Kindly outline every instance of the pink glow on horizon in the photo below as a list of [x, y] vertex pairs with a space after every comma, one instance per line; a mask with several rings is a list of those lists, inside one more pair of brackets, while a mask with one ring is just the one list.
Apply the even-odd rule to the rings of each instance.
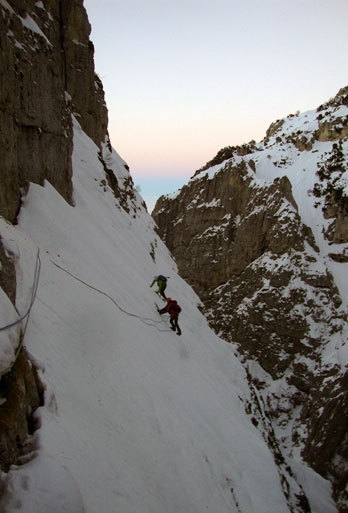
[[146, 1], [84, 0], [92, 28], [91, 39], [94, 43], [96, 70], [103, 83], [109, 116], [109, 132], [112, 145], [135, 173], [142, 176], [170, 175], [190, 176], [215, 156], [222, 147], [244, 144], [252, 140], [261, 141], [271, 123], [288, 115], [316, 108], [348, 84], [346, 57], [348, 50], [348, 33], [347, 28], [348, 0], [294, 0], [290, 2], [275, 0], [237, 2], [233, 0], [178, 0], [174, 2]]
[[137, 127], [133, 124], [132, 131], [132, 139], [127, 133], [123, 133], [119, 128], [110, 122], [109, 129], [111, 143], [130, 167], [134, 171], [140, 176], [163, 176], [164, 171], [166, 175], [179, 176], [190, 176], [215, 156], [220, 149], [226, 146], [243, 144], [253, 139], [260, 141], [265, 135], [266, 125], [257, 128], [256, 124], [252, 127], [254, 131], [254, 137], [250, 137], [250, 126], [227, 126], [227, 123], [216, 124], [212, 132], [212, 125], [192, 127], [192, 132], [183, 129], [176, 131], [169, 128], [158, 133], [152, 128], [145, 134], [142, 126]]

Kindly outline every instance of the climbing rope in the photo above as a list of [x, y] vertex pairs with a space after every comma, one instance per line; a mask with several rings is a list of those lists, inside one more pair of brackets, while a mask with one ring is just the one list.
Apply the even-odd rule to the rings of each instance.
[[35, 300], [37, 292], [39, 280], [41, 269], [41, 260], [39, 254], [39, 248], [37, 252], [35, 271], [32, 289], [31, 299], [30, 304], [25, 314], [21, 316], [15, 321], [7, 325], [0, 327], [0, 331], [6, 330], [22, 322], [25, 318], [29, 318], [31, 310]]
[[162, 320], [156, 320], [138, 315], [130, 312], [121, 307], [115, 299], [104, 291], [99, 289], [83, 280], [52, 260], [51, 261], [55, 266], [63, 271], [81, 283], [111, 300], [116, 307], [123, 313], [131, 317], [137, 318], [142, 322], [147, 325], [155, 328], [161, 332], [169, 332], [172, 330], [166, 329], [162, 329], [155, 325], [162, 322]]
[[[41, 262], [39, 248], [37, 252], [34, 277], [33, 281], [30, 304], [27, 311], [16, 320], [4, 326], [0, 327], [0, 332], [8, 329], [23, 322], [26, 318], [26, 322], [22, 334], [21, 339], [15, 352], [15, 358], [9, 367], [1, 372], [2, 375], [10, 371], [16, 361], [23, 344], [25, 334], [29, 320], [30, 315], [37, 293], [41, 270]], [[163, 320], [156, 320], [142, 316], [129, 312], [120, 306], [114, 298], [105, 292], [84, 281], [69, 271], [52, 260], [51, 261], [55, 266], [86, 286], [103, 295], [113, 302], [114, 305], [122, 312], [127, 315], [138, 319], [145, 324], [154, 328], [161, 332], [170, 332], [170, 329], [162, 329], [155, 325], [163, 322]]]
[[2, 370], [0, 375], [3, 375], [10, 371], [14, 365], [22, 348], [24, 341], [25, 334], [29, 320], [30, 314], [36, 297], [39, 281], [41, 269], [41, 261], [39, 252], [38, 248], [37, 253], [34, 277], [32, 288], [31, 298], [29, 306], [26, 312], [15, 321], [5, 326], [0, 327], [0, 331], [4, 331], [16, 325], [22, 323], [26, 318], [26, 322], [20, 338], [20, 340], [15, 352], [14, 359], [8, 368]]

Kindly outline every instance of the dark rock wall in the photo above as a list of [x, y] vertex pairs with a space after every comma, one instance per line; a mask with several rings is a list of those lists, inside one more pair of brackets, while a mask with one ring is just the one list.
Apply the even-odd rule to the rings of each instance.
[[0, 151], [1, 169], [0, 196], [0, 214], [11, 222], [15, 221], [20, 206], [21, 196], [29, 181], [41, 184], [46, 178], [70, 203], [72, 192], [71, 174], [72, 132], [71, 114], [74, 113], [88, 135], [98, 144], [105, 139], [107, 128], [107, 114], [102, 86], [94, 71], [93, 46], [89, 39], [90, 27], [82, 0], [48, 0], [44, 5], [34, 0], [10, 0], [7, 7], [0, 5]]
[[36, 430], [39, 426], [35, 413], [36, 409], [43, 403], [43, 389], [37, 373], [35, 369], [32, 365], [26, 353], [25, 349], [21, 349], [15, 364], [9, 372], [3, 376], [0, 382], [0, 394], [2, 403], [0, 406], [0, 467], [2, 471], [8, 471], [11, 465], [24, 463], [34, 456], [37, 449], [37, 445], [33, 437]]

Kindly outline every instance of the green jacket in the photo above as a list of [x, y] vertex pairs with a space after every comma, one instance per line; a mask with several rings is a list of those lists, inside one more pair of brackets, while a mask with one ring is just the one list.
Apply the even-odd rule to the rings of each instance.
[[160, 288], [165, 284], [167, 280], [165, 279], [163, 279], [158, 276], [156, 277], [155, 277], [151, 285], [149, 286], [152, 287], [156, 281], [159, 288]]

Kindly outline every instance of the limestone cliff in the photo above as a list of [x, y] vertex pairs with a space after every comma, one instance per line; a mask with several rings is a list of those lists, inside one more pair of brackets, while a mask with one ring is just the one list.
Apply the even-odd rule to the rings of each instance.
[[159, 199], [153, 213], [159, 233], [176, 259], [181, 274], [194, 288], [202, 300], [202, 307], [211, 325], [220, 336], [235, 345], [249, 371], [250, 378], [262, 396], [278, 440], [285, 454], [298, 450], [314, 469], [332, 480], [341, 513], [348, 511], [347, 479], [348, 474], [347, 395], [347, 367], [338, 356], [347, 339], [347, 303], [342, 302], [339, 277], [344, 270], [336, 266], [346, 266], [348, 251], [348, 131], [348, 88], [343, 88], [334, 98], [314, 111], [289, 117], [272, 124], [262, 142], [224, 148], [194, 176], [176, 195]]
[[107, 112], [101, 83], [94, 71], [93, 45], [89, 38], [90, 26], [82, 0], [48, 0], [45, 4], [32, 0], [13, 0], [0, 2], [0, 142], [1, 175], [0, 192], [0, 215], [14, 223], [20, 204], [22, 191], [30, 181], [41, 184], [47, 178], [69, 203], [72, 195], [71, 173], [72, 127], [71, 114], [75, 114], [86, 133], [99, 145], [107, 134]]
[[[1, 170], [0, 193], [0, 216], [15, 224], [22, 197], [31, 181], [42, 185], [47, 179], [68, 202], [72, 203], [72, 168], [71, 157], [73, 145], [72, 116], [76, 117], [82, 128], [101, 149], [101, 143], [109, 144], [107, 130], [107, 113], [102, 85], [94, 70], [93, 45], [89, 38], [91, 29], [82, 0], [48, 0], [44, 2], [33, 0], [0, 0], [0, 150]], [[43, 392], [38, 375], [22, 344], [25, 327], [19, 325], [12, 337], [16, 335], [17, 358], [15, 364], [7, 369], [0, 369], [0, 406], [1, 410], [0, 435], [0, 469], [7, 471], [11, 464], [19, 464], [35, 453], [32, 436], [36, 427], [35, 410], [43, 402]], [[0, 292], [6, 295], [14, 311], [16, 303], [16, 257], [3, 243], [0, 236]], [[107, 177], [116, 194], [120, 188], [104, 162]], [[103, 162], [102, 149], [99, 157]]]

